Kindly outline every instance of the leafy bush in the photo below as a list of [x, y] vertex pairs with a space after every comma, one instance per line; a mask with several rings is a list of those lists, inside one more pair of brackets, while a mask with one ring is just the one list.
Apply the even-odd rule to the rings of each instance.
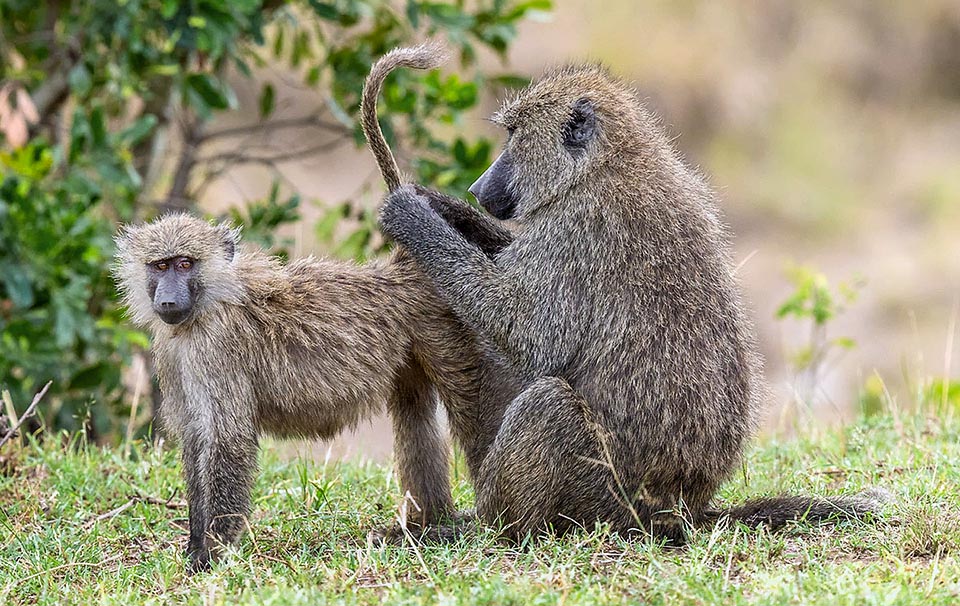
[[[46, 421], [57, 428], [78, 429], [89, 414], [93, 435], [101, 435], [112, 429], [111, 422], [122, 401], [121, 366], [134, 346], [146, 347], [146, 336], [127, 327], [114, 304], [115, 294], [110, 272], [115, 218], [106, 215], [99, 203], [103, 187], [102, 180], [85, 173], [83, 167], [55, 161], [56, 151], [38, 140], [13, 153], [0, 152], [0, 280], [0, 385], [9, 390], [15, 402], [24, 407], [44, 383], [53, 379], [55, 388], [48, 398]], [[120, 187], [116, 181], [109, 186]]]

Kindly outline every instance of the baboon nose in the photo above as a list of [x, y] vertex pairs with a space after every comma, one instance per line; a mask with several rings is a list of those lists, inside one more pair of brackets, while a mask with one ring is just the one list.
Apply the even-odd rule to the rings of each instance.
[[478, 201], [482, 201], [480, 195], [483, 188], [483, 185], [485, 174], [479, 178], [468, 188], [468, 192], [472, 194]]

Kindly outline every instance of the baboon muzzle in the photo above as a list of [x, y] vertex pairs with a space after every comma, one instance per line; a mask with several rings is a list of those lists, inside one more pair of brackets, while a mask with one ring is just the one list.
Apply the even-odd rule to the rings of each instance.
[[503, 151], [489, 168], [472, 184], [468, 190], [489, 213], [501, 220], [512, 218], [515, 213], [517, 205], [516, 196], [511, 192], [510, 184], [513, 174], [513, 161], [508, 151]]

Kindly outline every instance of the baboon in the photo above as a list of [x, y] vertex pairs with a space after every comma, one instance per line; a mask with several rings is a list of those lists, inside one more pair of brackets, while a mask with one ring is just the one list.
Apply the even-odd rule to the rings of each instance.
[[[488, 524], [501, 526], [508, 538], [604, 523], [623, 534], [640, 529], [669, 544], [680, 545], [686, 540], [686, 528], [728, 516], [751, 525], [781, 526], [791, 519], [826, 520], [839, 513], [855, 517], [875, 510], [884, 495], [878, 492], [835, 498], [783, 497], [759, 500], [722, 512], [711, 509], [713, 494], [741, 460], [743, 448], [756, 426], [762, 391], [760, 356], [740, 301], [726, 233], [714, 197], [704, 178], [685, 164], [657, 121], [628, 86], [597, 65], [577, 65], [551, 70], [499, 110], [492, 119], [508, 132], [503, 152], [469, 190], [493, 217], [469, 210], [466, 203], [408, 184], [389, 193], [380, 212], [380, 228], [411, 254], [455, 313], [489, 345], [497, 363], [522, 386], [506, 403], [479, 410], [481, 444], [466, 444], [475, 457], [471, 466], [478, 514]], [[482, 250], [471, 235], [480, 233], [499, 242], [495, 250]], [[512, 233], [496, 220], [515, 219]]]
[[476, 351], [473, 338], [440, 300], [411, 261], [389, 261], [364, 265], [307, 258], [284, 265], [259, 250], [240, 248], [239, 231], [182, 214], [166, 216], [150, 224], [127, 227], [118, 237], [117, 281], [134, 322], [149, 329], [164, 399], [158, 412], [163, 426], [181, 442], [189, 508], [189, 570], [206, 570], [224, 546], [236, 540], [244, 528], [257, 461], [258, 439], [263, 433], [281, 437], [331, 437], [387, 406], [393, 419], [397, 462], [402, 489], [410, 492], [420, 510], [416, 519], [424, 525], [452, 513], [447, 440], [437, 418], [437, 394], [454, 409], [467, 408], [460, 402], [476, 399]]

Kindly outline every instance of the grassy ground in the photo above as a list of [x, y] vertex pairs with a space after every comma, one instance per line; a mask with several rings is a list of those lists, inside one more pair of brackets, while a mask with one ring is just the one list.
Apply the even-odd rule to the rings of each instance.
[[[764, 440], [750, 451], [744, 472], [731, 480], [720, 495], [725, 503], [777, 492], [844, 493], [875, 485], [889, 488], [899, 500], [881, 525], [848, 522], [834, 529], [797, 525], [775, 535], [733, 527], [697, 532], [685, 550], [665, 550], [646, 541], [625, 542], [600, 528], [518, 549], [498, 543], [489, 531], [447, 547], [370, 547], [365, 539], [367, 529], [391, 522], [399, 502], [396, 480], [388, 466], [286, 462], [266, 455], [255, 493], [255, 511], [245, 540], [216, 571], [193, 577], [184, 575], [185, 517], [176, 451], [146, 446], [125, 459], [121, 452], [53, 442], [25, 447], [15, 470], [0, 479], [0, 604], [108, 603], [271, 604], [596, 604], [619, 603], [682, 604], [951, 604], [960, 602], [960, 422], [940, 415], [876, 416], [854, 425], [786, 441]], [[467, 507], [473, 499], [465, 477], [457, 481], [457, 499]]]

